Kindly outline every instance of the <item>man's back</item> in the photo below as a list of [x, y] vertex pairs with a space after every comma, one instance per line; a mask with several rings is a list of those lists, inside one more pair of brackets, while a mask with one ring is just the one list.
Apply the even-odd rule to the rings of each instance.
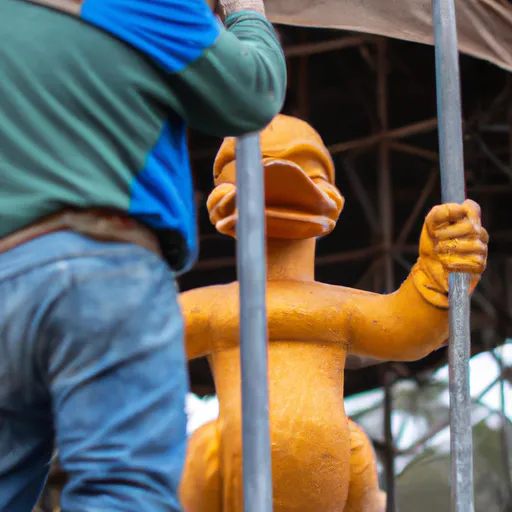
[[152, 1], [87, 0], [82, 6], [81, 19], [21, 0], [3, 0], [0, 6], [0, 71], [3, 79], [0, 85], [0, 138], [5, 142], [0, 149], [0, 238], [67, 207], [80, 208], [102, 207], [125, 212], [175, 242], [179, 256], [165, 255], [178, 270], [191, 265], [197, 253], [193, 193], [187, 150], [185, 122], [193, 127], [218, 136], [235, 135], [260, 129], [273, 117], [282, 104], [286, 80], [282, 69], [284, 60], [275, 35], [267, 21], [257, 14], [235, 14], [226, 32], [203, 0], [191, 0], [185, 4], [178, 0]]
[[125, 210], [129, 208], [130, 188], [137, 172], [143, 169], [148, 155], [159, 138], [163, 124], [169, 115], [169, 96], [162, 73], [149, 60], [126, 44], [91, 26], [67, 15], [17, 0], [3, 0], [0, 4], [0, 67], [2, 79], [0, 83], [0, 138], [3, 142], [0, 148], [0, 238], [65, 206], [85, 207], [102, 206]]

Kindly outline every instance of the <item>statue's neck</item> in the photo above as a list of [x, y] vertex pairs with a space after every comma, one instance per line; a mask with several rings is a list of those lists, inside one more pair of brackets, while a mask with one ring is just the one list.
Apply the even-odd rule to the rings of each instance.
[[316, 240], [313, 238], [304, 240], [293, 240], [271, 239], [267, 239], [267, 272], [268, 280], [281, 280], [314, 281], [315, 255], [315, 250]]

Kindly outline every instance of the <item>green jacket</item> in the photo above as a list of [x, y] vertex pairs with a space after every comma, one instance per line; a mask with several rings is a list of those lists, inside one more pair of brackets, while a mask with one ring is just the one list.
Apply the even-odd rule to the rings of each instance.
[[172, 249], [166, 256], [177, 271], [189, 268], [197, 255], [195, 208], [186, 137], [186, 125], [219, 137], [238, 135], [262, 129], [281, 109], [286, 91], [286, 70], [284, 57], [273, 28], [265, 18], [254, 12], [241, 12], [228, 17], [225, 29], [211, 12], [204, 0], [85, 0], [80, 7], [79, 18], [21, 0], [1, 0], [0, 5], [0, 141], [0, 237], [20, 229], [38, 219], [67, 207], [107, 207], [127, 212], [157, 232], [162, 240], [172, 240]]

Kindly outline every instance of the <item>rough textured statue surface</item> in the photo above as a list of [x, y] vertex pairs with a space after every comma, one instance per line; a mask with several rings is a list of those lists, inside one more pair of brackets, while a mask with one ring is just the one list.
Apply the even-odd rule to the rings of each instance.
[[[274, 512], [374, 512], [382, 508], [376, 475], [374, 454], [366, 437], [346, 416], [343, 407], [344, 366], [348, 352], [386, 360], [417, 360], [445, 343], [448, 333], [448, 272], [467, 271], [473, 275], [472, 290], [486, 264], [488, 237], [480, 222], [480, 209], [474, 202], [437, 206], [427, 216], [420, 239], [419, 257], [408, 278], [395, 293], [383, 295], [315, 282], [314, 276], [316, 238], [333, 230], [345, 201], [334, 184], [334, 165], [319, 135], [306, 122], [280, 115], [266, 128], [261, 137], [265, 181], [267, 236], [270, 411], [274, 505]], [[239, 313], [238, 282], [230, 284], [197, 289], [182, 294], [181, 299], [186, 322], [186, 343], [189, 359], [208, 355], [214, 376], [220, 407], [219, 419], [196, 430], [190, 440], [181, 493], [186, 512], [242, 512], [241, 404], [239, 354]], [[235, 140], [226, 138], [217, 156], [214, 167], [215, 188], [208, 199], [209, 217], [219, 232], [235, 237], [237, 214], [235, 207]]]

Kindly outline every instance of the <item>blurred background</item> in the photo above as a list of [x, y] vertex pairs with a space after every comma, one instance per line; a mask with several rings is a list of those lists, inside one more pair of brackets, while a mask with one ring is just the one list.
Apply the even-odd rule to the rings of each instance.
[[[305, 119], [320, 133], [332, 153], [337, 169], [336, 183], [347, 201], [336, 230], [318, 243], [316, 278], [320, 281], [384, 293], [397, 289], [417, 257], [420, 228], [429, 209], [440, 202], [440, 194], [435, 87], [434, 50], [429, 46], [352, 32], [282, 26], [278, 28], [287, 54], [289, 81], [285, 112]], [[461, 55], [461, 67], [467, 195], [481, 204], [483, 221], [490, 234], [489, 266], [472, 300], [471, 394], [473, 401], [474, 459], [476, 512], [512, 512], [511, 454], [512, 374], [512, 298], [512, 78], [510, 73], [482, 59]], [[441, 349], [419, 362], [408, 364], [389, 363], [345, 372], [345, 407], [349, 415], [366, 429], [374, 444], [379, 459], [382, 487], [393, 496], [392, 512], [449, 511], [450, 488], [447, 349]], [[194, 173], [201, 242], [200, 260], [194, 269], [179, 280], [183, 290], [236, 280], [235, 247], [232, 239], [218, 234], [209, 222], [205, 201], [212, 188], [212, 162], [221, 141], [191, 132], [190, 149]], [[197, 425], [215, 415], [215, 398], [197, 407], [198, 399], [216, 393], [206, 359], [190, 362], [190, 379], [196, 402], [193, 420]], [[42, 511], [58, 510], [58, 492], [65, 479], [56, 464], [38, 509]]]
[[[385, 293], [397, 289], [417, 257], [419, 232], [428, 210], [440, 201], [434, 61], [434, 48], [413, 43], [338, 31], [289, 27], [279, 27], [288, 56], [289, 88], [284, 112], [306, 119], [318, 130], [333, 155], [337, 171], [336, 184], [347, 200], [336, 230], [318, 243], [316, 276], [319, 281]], [[461, 70], [467, 195], [481, 204], [483, 223], [491, 235], [488, 268], [472, 302], [471, 394], [473, 398], [474, 455], [476, 512], [512, 512], [511, 448], [512, 380], [512, 347], [506, 343], [512, 332], [512, 74], [486, 61], [461, 54]], [[412, 365], [391, 363], [345, 372], [346, 412], [366, 429], [374, 443], [379, 458], [383, 489], [394, 494], [394, 509], [402, 512], [449, 511], [450, 493], [448, 371], [446, 349], [442, 349]], [[183, 290], [236, 280], [233, 240], [218, 234], [210, 224], [204, 203], [212, 187], [211, 176], [212, 160], [220, 142], [193, 133], [191, 141], [201, 228], [201, 260], [194, 270], [181, 279]], [[190, 363], [192, 389], [199, 397], [215, 393], [206, 360]]]

